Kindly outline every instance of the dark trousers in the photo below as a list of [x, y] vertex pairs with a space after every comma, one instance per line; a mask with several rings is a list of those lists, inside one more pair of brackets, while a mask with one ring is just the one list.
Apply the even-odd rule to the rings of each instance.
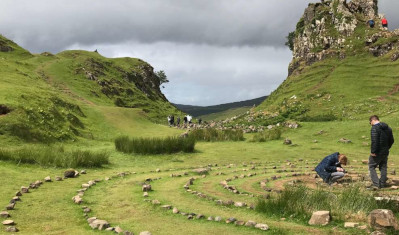
[[[369, 171], [370, 175], [373, 185], [380, 188], [385, 187], [385, 184], [387, 180], [387, 168], [388, 154], [386, 155], [379, 155], [375, 157], [371, 156], [369, 158]], [[379, 179], [376, 171], [376, 167], [380, 167], [379, 168], [381, 176]]]

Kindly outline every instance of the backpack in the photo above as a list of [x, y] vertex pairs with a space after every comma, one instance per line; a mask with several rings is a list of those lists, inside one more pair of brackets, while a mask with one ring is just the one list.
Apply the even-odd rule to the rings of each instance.
[[373, 27], [375, 24], [374, 20], [370, 20], [369, 23], [370, 27]]

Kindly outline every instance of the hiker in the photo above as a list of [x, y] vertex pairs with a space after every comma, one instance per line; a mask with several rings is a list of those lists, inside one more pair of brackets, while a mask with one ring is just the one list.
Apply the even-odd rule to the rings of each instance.
[[180, 126], [180, 116], [178, 116], [177, 119], [176, 124], [177, 122], [177, 126]]
[[173, 126], [174, 126], [174, 115], [171, 115], [171, 121], [170, 125]]
[[375, 24], [375, 21], [372, 19], [371, 19], [366, 23], [368, 24], [370, 28], [374, 28]]
[[[372, 183], [374, 187], [384, 188], [387, 180], [387, 163], [388, 159], [389, 151], [394, 142], [394, 138], [392, 132], [392, 130], [386, 123], [380, 122], [378, 115], [374, 115], [369, 118], [370, 125], [372, 125], [371, 130], [371, 153], [369, 159], [369, 171]], [[381, 176], [379, 179], [375, 168], [378, 166], [380, 171]]]
[[187, 120], [189, 124], [193, 123], [191, 122], [192, 120], [192, 116], [188, 115], [187, 116]]
[[384, 16], [383, 19], [381, 21], [383, 29], [387, 30], [388, 28], [388, 22], [386, 18]]
[[202, 119], [200, 117], [198, 120], [199, 125], [201, 125], [202, 121]]
[[345, 155], [341, 154], [337, 152], [325, 157], [318, 165], [315, 169], [318, 175], [322, 178], [324, 182], [329, 184], [330, 185], [331, 185], [339, 179], [345, 176], [345, 170], [341, 167], [341, 163], [342, 165], [346, 165], [347, 163], [347, 158]]
[[188, 115], [184, 116], [183, 121], [184, 119], [184, 125], [187, 125], [187, 119], [188, 121], [187, 116]]
[[167, 118], [169, 126], [171, 126], [171, 117], [170, 114]]

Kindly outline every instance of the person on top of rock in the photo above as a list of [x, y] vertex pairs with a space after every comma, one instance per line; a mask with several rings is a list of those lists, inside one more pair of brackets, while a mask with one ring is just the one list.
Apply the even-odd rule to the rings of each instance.
[[202, 119], [200, 117], [198, 120], [199, 125], [201, 125], [202, 121]]
[[[386, 123], [380, 122], [378, 115], [374, 115], [369, 118], [370, 125], [372, 125], [371, 132], [371, 153], [369, 159], [369, 171], [372, 182], [374, 187], [384, 188], [387, 180], [387, 163], [388, 159], [389, 151], [394, 142], [394, 138], [392, 132], [392, 130]], [[375, 169], [378, 165], [381, 175], [379, 179]]]
[[322, 178], [324, 182], [329, 184], [330, 185], [332, 184], [345, 175], [345, 171], [342, 167], [341, 165], [346, 165], [348, 160], [346, 156], [346, 155], [341, 154], [338, 152], [332, 154], [327, 156], [319, 163], [315, 169], [318, 175]]
[[382, 26], [384, 29], [388, 29], [388, 22], [386, 18], [384, 16], [382, 20], [381, 19]]
[[366, 23], [368, 24], [370, 28], [374, 28], [375, 24], [375, 21], [372, 19], [371, 19]]

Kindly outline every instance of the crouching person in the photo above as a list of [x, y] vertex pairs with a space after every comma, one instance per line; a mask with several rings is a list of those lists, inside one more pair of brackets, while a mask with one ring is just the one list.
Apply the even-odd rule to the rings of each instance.
[[324, 158], [318, 165], [315, 169], [318, 175], [322, 178], [324, 182], [329, 184], [330, 185], [337, 181], [338, 179], [343, 178], [345, 174], [345, 170], [343, 169], [341, 165], [346, 165], [347, 163], [347, 157], [344, 155], [337, 152], [336, 152]]

